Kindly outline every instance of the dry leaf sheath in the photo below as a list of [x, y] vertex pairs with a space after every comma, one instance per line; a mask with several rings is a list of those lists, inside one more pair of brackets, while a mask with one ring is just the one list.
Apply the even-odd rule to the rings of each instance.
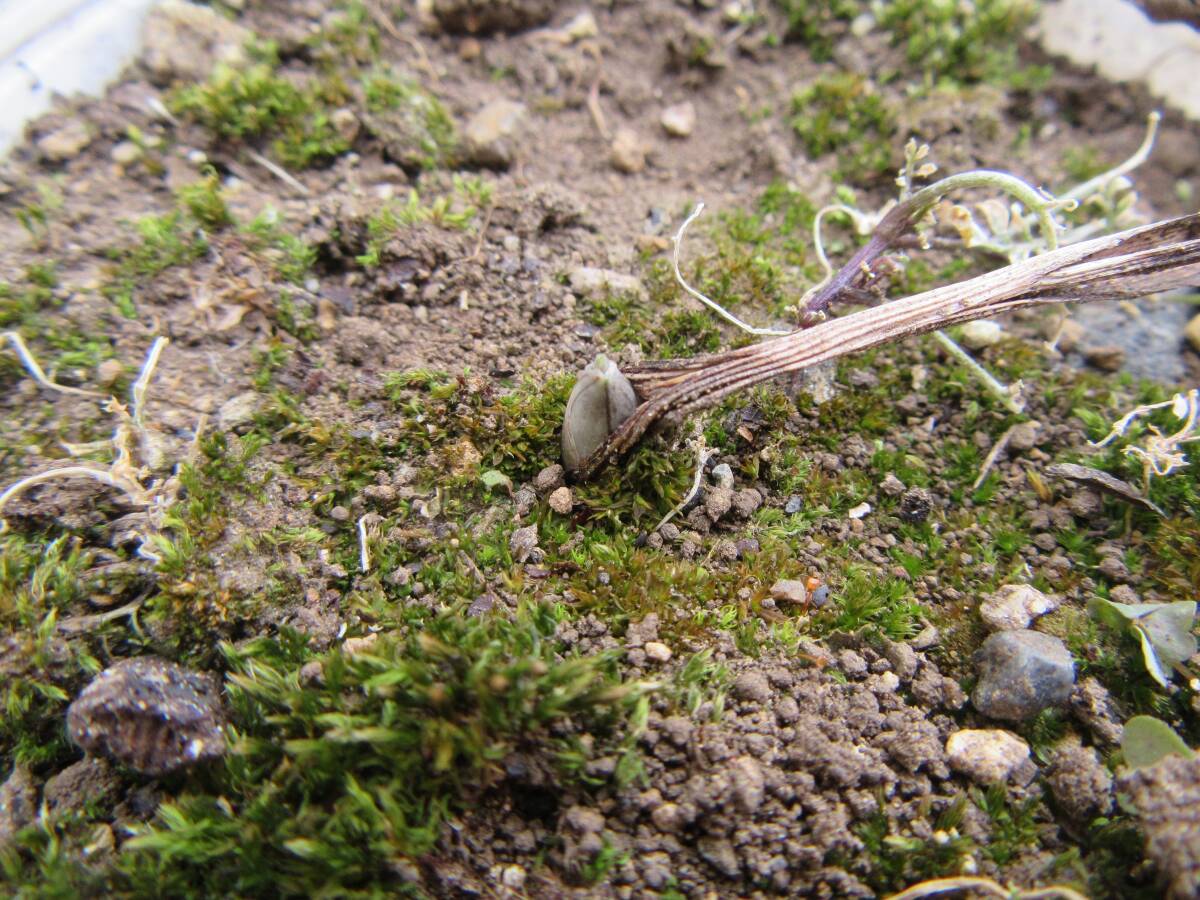
[[[774, 339], [732, 351], [683, 359], [649, 362], [623, 371], [635, 389], [640, 405], [609, 436], [607, 441], [573, 468], [575, 478], [586, 479], [633, 448], [652, 426], [679, 423], [686, 415], [715, 405], [730, 394], [809, 366], [900, 339], [1036, 305], [1136, 297], [1200, 283], [1200, 217], [1198, 213], [1062, 247], [975, 278], [870, 308]], [[822, 312], [840, 292], [852, 286], [861, 271], [869, 273], [869, 261], [897, 237], [882, 226], [869, 241], [832, 280], [807, 309]]]

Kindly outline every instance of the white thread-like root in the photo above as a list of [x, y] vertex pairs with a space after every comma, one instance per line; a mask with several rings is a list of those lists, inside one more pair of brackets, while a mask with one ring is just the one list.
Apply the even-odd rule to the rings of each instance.
[[13, 348], [23, 366], [33, 379], [43, 387], [61, 393], [92, 398], [97, 398], [105, 396], [98, 392], [59, 384], [51, 380], [44, 372], [25, 344], [19, 333], [11, 330], [3, 334]]
[[360, 548], [360, 571], [365, 574], [370, 571], [371, 563], [369, 545], [369, 538], [367, 528], [367, 521], [369, 514], [365, 514], [358, 519], [357, 526]]
[[658, 522], [653, 531], [657, 531], [669, 522], [687, 506], [696, 497], [700, 490], [705, 466], [709, 457], [716, 451], [707, 448], [703, 432], [697, 423], [693, 442], [696, 452], [696, 462], [693, 483], [681, 501], [677, 504]]
[[[162, 559], [149, 545], [160, 529], [165, 510], [174, 500], [181, 485], [176, 475], [157, 481], [149, 481], [149, 470], [135, 462], [134, 440], [145, 432], [142, 421], [148, 389], [162, 352], [169, 342], [166, 337], [158, 337], [150, 348], [137, 379], [131, 389], [133, 414], [113, 396], [103, 406], [117, 421], [109, 441], [65, 446], [69, 453], [93, 452], [107, 445], [112, 454], [112, 460], [107, 466], [89, 462], [49, 469], [20, 479], [0, 493], [0, 534], [9, 529], [2, 512], [8, 503], [33, 487], [53, 481], [80, 478], [89, 479], [119, 490], [130, 505], [146, 509], [146, 528], [142, 531], [138, 555], [153, 562]], [[18, 336], [16, 341], [10, 340], [28, 371], [39, 383], [48, 384], [42, 370]], [[203, 417], [198, 424], [191, 451], [194, 455], [204, 424]], [[63, 390], [51, 382], [47, 386]]]
[[674, 238], [673, 268], [675, 277], [680, 286], [691, 296], [701, 302], [729, 322], [747, 333], [758, 336], [782, 336], [792, 333], [792, 330], [784, 330], [755, 327], [743, 321], [720, 305], [689, 285], [682, 275], [679, 260], [681, 243], [686, 229], [700, 214], [704, 208], [704, 202], [698, 202], [695, 208], [682, 224]]
[[1020, 397], [1021, 381], [1011, 386], [1006, 386], [996, 378], [984, 367], [943, 331], [939, 330], [932, 333], [945, 349], [970, 370], [975, 377], [1012, 413], [1021, 414], [1024, 410], [1024, 404]]
[[148, 352], [141, 371], [131, 390], [131, 394], [133, 405], [133, 421], [136, 427], [142, 427], [144, 402], [147, 389], [162, 352], [169, 343], [169, 339], [165, 337], [158, 337]]

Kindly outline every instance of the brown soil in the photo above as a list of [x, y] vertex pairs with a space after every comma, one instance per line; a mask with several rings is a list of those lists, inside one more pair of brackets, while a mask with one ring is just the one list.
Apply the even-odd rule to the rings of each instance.
[[[167, 93], [136, 65], [102, 99], [71, 100], [37, 122], [0, 174], [0, 281], [23, 284], [29, 266], [53, 258], [60, 325], [100, 338], [104, 352], [135, 373], [154, 336], [169, 336], [146, 411], [166, 463], [184, 457], [199, 419], [232, 417], [235, 397], [262, 413], [276, 388], [298, 398], [300, 415], [366, 442], [394, 437], [383, 375], [409, 369], [469, 371], [493, 390], [579, 370], [605, 346], [563, 276], [581, 265], [643, 275], [696, 199], [718, 213], [747, 207], [780, 178], [820, 202], [832, 196], [835, 158], [808, 159], [788, 124], [792, 94], [820, 74], [847, 67], [872, 76], [896, 66], [900, 53], [881, 40], [844, 38], [826, 64], [795, 44], [772, 45], [763, 26], [734, 32], [713, 4], [658, 1], [593, 5], [599, 36], [571, 42], [557, 36], [576, 8], [547, 2], [548, 23], [516, 1], [498, 5], [497, 20], [455, 14], [438, 30], [410, 16], [380, 30], [380, 58], [409, 72], [442, 100], [460, 124], [497, 97], [520, 100], [529, 110], [511, 167], [483, 173], [494, 188], [493, 202], [465, 232], [427, 223], [400, 231], [386, 243], [378, 269], [359, 266], [369, 215], [416, 184], [425, 197], [450, 189], [449, 171], [406, 171], [365, 131], [327, 167], [294, 171], [304, 195], [196, 124], [164, 122], [145, 102]], [[734, 681], [723, 716], [704, 705], [690, 718], [656, 700], [641, 739], [646, 779], [633, 788], [562, 789], [537, 752], [507, 759], [507, 775], [447, 828], [437, 850], [410, 872], [432, 896], [499, 896], [504, 866], [522, 866], [527, 896], [646, 896], [673, 890], [692, 897], [745, 895], [874, 896], [886, 879], [864, 861], [863, 822], [920, 842], [934, 840], [932, 824], [962, 796], [967, 780], [946, 767], [945, 739], [960, 727], [989, 727], [964, 704], [973, 631], [959, 628], [953, 645], [913, 654], [858, 637], [801, 648], [818, 667], [776, 650], [747, 656], [728, 632], [682, 640], [666, 673], [692, 652], [711, 647]], [[1063, 184], [1066, 151], [1087, 145], [1102, 159], [1121, 160], [1141, 141], [1149, 97], [1056, 63], [1053, 80], [1036, 94], [979, 87], [908, 102], [902, 80], [880, 86], [947, 173], [978, 167], [1013, 170], [1036, 184]], [[291, 624], [324, 648], [368, 621], [339, 603], [354, 576], [338, 565], [246, 541], [274, 529], [327, 529], [331, 521], [309, 503], [335, 471], [281, 443], [257, 456], [251, 471], [276, 473], [262, 496], [233, 510], [211, 552], [220, 596], [262, 593], [272, 565], [289, 571], [304, 590], [245, 619], [213, 614], [222, 635], [238, 641]], [[287, 285], [235, 229], [212, 233], [209, 253], [134, 286], [135, 317], [121, 316], [101, 290], [114, 276], [108, 251], [138, 242], [131, 222], [175, 209], [175, 190], [198, 180], [197, 149], [215, 166], [237, 222], [274, 208], [284, 229], [317, 247], [317, 262], [304, 285]], [[1053, 543], [1061, 529], [1111, 533], [1069, 490], [1048, 500], [1030, 489], [1023, 460], [1045, 461], [1085, 445], [1068, 396], [1058, 396], [1030, 408], [1045, 426], [1030, 456], [999, 459], [1000, 496], [1025, 505], [1030, 531], [1050, 539], [1021, 549], [1024, 560], [1078, 611], [1103, 578]], [[929, 398], [918, 388], [899, 390], [906, 427], [882, 444], [921, 457], [930, 472], [936, 517], [960, 514], [941, 533], [964, 569], [988, 565], [969, 556], [989, 534], [950, 505], [948, 444], [987, 446], [1004, 430], [1001, 410], [971, 419], [963, 399]], [[59, 441], [82, 442], [106, 437], [112, 424], [87, 400], [41, 391], [12, 366], [3, 371], [2, 481], [62, 463]], [[953, 620], [977, 604], [935, 573], [911, 578], [894, 562], [894, 516], [860, 522], [839, 515], [793, 541], [794, 568], [837, 582], [823, 549], [856, 538], [853, 561], [910, 582], [921, 603]], [[19, 529], [115, 534], [123, 508], [115, 495], [87, 481], [33, 490], [5, 511]], [[1198, 128], [1168, 113], [1155, 158], [1136, 178], [1146, 213], [1162, 218], [1190, 211], [1176, 185], [1199, 177]], [[1062, 856], [1077, 844], [1071, 825], [1042, 804], [1038, 842], [1002, 865], [983, 858], [980, 872], [1029, 886], [1078, 876]], [[298, 42], [322, 19], [325, 3], [247, 3], [237, 19], [261, 37], [278, 40], [286, 68], [300, 78], [316, 71]], [[581, 618], [561, 633], [565, 651], [623, 650], [629, 675], [662, 676], [638, 651], [654, 637], [627, 621]], [[753, 526], [692, 515], [679, 525], [702, 543], [667, 542], [666, 555], [717, 553], [732, 567]], [[78, 117], [95, 135], [83, 151], [62, 163], [44, 160], [34, 143]], [[929, 344], [912, 344], [876, 358], [876, 372], [898, 385], [915, 366], [943, 364]], [[816, 453], [819, 472], [869, 466], [874, 435]], [[153, 164], [117, 165], [111, 154], [132, 127], [165, 141]], [[614, 168], [610, 143], [618, 128], [633, 128], [648, 152], [642, 172]], [[1013, 809], [1045, 799], [1040, 759], [1013, 776], [1006, 801]], [[14, 216], [51, 184], [63, 200], [35, 239]], [[759, 449], [752, 440], [724, 460], [774, 509], [790, 499], [741, 471]], [[670, 138], [658, 123], [663, 108], [685, 100], [697, 108], [693, 136]], [[1068, 726], [1097, 748], [1110, 752], [1112, 719], [1077, 714]], [[957, 830], [985, 846], [996, 824], [969, 802]], [[679, 63], [698, 32], [715, 36], [717, 65]], [[288, 303], [312, 309], [315, 323], [303, 341], [279, 324]], [[581, 884], [580, 870], [611, 846], [619, 860], [594, 887]], [[859, 186], [862, 207], [880, 206], [894, 190], [885, 180]], [[96, 372], [71, 367], [55, 373], [61, 383], [97, 387]], [[803, 403], [788, 428], [816, 428], [823, 420], [817, 405]], [[286, 349], [266, 388], [255, 381], [266, 354]], [[397, 469], [377, 484], [404, 498], [405, 476]], [[49, 335], [25, 335], [36, 354], [54, 357]], [[1143, 599], [1168, 599], [1150, 582], [1131, 581]], [[1034, 337], [1046, 323], [1022, 318], [1011, 329]], [[354, 500], [351, 516], [382, 507], [367, 494]], [[613, 763], [599, 758], [592, 774], [603, 784]], [[701, 230], [690, 252], [701, 257], [708, 246]], [[683, 600], [680, 619], [702, 608]], [[249, 415], [227, 429], [245, 433]]]

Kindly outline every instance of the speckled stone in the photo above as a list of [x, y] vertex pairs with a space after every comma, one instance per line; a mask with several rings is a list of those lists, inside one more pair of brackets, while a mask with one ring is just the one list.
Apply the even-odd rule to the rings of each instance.
[[218, 685], [211, 675], [188, 670], [156, 656], [123, 660], [100, 673], [80, 694], [67, 710], [67, 725], [70, 738], [89, 753], [108, 757], [143, 774], [157, 776], [223, 756], [226, 746]]
[[989, 718], [1018, 722], [1028, 720], [1046, 708], [1064, 705], [1070, 697], [1075, 678], [1074, 662], [1063, 641], [1049, 635], [1032, 631], [1003, 631], [991, 635], [975, 654], [975, 663], [979, 671], [979, 679], [971, 698], [976, 709]]

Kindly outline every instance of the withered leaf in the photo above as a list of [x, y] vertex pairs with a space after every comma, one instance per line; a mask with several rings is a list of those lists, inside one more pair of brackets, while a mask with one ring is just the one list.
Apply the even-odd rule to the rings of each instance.
[[1061, 463], [1048, 466], [1045, 470], [1047, 474], [1099, 489], [1145, 508], [1165, 517], [1164, 511], [1129, 483], [1101, 470], [1077, 464]]

